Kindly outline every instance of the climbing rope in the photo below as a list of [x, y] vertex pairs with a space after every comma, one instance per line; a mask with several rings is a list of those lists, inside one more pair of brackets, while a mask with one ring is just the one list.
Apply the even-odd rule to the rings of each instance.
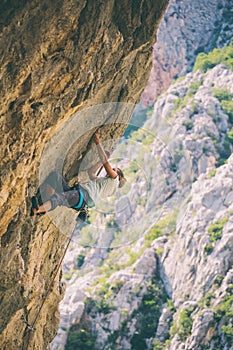
[[[35, 325], [37, 321], [45, 302], [49, 294], [52, 289], [54, 282], [55, 279], [60, 269], [65, 256], [72, 239], [77, 227], [77, 224], [75, 224], [75, 226], [69, 239], [68, 240], [67, 244], [59, 263], [52, 279], [50, 283], [46, 293], [43, 298], [42, 302], [40, 306], [32, 323], [30, 325], [28, 322], [27, 317], [22, 316], [21, 319], [26, 325], [27, 328], [26, 328], [29, 332], [28, 339], [26, 345], [26, 347], [23, 347], [23, 350], [28, 350], [30, 339], [31, 333], [35, 331], [36, 330]], [[81, 224], [81, 222], [78, 218], [76, 219], [79, 224]]]

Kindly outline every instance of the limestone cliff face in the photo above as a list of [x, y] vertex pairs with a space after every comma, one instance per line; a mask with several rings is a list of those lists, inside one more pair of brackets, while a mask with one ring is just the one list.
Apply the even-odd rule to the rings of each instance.
[[[55, 273], [66, 242], [66, 237], [59, 235], [56, 229], [47, 217], [31, 219], [29, 215], [30, 201], [29, 197], [35, 192], [38, 184], [38, 170], [42, 151], [47, 141], [54, 132], [55, 128], [77, 111], [90, 105], [113, 101], [128, 101], [136, 103], [146, 83], [150, 68], [151, 47], [155, 40], [155, 33], [168, 1], [146, 1], [136, 2], [132, 0], [122, 1], [52, 1], [48, 0], [36, 1], [22, 1], [4, 1], [1, 6], [0, 22], [1, 78], [0, 86], [1, 96], [0, 102], [1, 148], [1, 219], [0, 223], [1, 231], [0, 283], [1, 301], [0, 343], [2, 349], [44, 349], [55, 335], [59, 317], [57, 306], [63, 295], [63, 288], [58, 274], [41, 311], [39, 311], [49, 287], [51, 279]], [[79, 153], [84, 153], [92, 134], [81, 139]], [[115, 128], [112, 136], [118, 137], [122, 129]], [[26, 326], [26, 322], [34, 325], [35, 331], [31, 332]], [[107, 138], [109, 132], [106, 127], [105, 132]], [[67, 169], [72, 168], [72, 160]]]
[[232, 35], [233, 26], [231, 13], [233, 5], [233, 1], [221, 0], [193, 1], [171, 0], [165, 15], [160, 25], [158, 32], [158, 40], [154, 46], [153, 57], [153, 65], [148, 84], [142, 95], [142, 102], [146, 105], [151, 105], [155, 100], [169, 85], [173, 79], [182, 76], [191, 71], [196, 57], [199, 52], [208, 52], [217, 47], [221, 47], [229, 43]]

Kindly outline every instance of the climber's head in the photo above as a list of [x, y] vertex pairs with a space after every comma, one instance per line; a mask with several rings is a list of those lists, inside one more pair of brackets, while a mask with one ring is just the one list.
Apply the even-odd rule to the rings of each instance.
[[117, 172], [119, 179], [119, 186], [120, 188], [123, 187], [127, 180], [126, 180], [122, 171], [120, 168], [115, 168], [116, 173]]

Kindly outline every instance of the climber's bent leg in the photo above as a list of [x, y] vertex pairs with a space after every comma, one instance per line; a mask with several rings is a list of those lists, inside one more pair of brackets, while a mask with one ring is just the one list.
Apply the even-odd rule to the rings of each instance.
[[67, 183], [65, 179], [60, 173], [53, 171], [46, 178], [42, 184], [39, 188], [37, 194], [38, 200], [39, 198], [39, 203], [42, 204], [50, 199], [50, 198], [55, 192], [60, 193], [71, 190], [70, 186]]
[[53, 210], [57, 207], [60, 206], [73, 207], [79, 203], [80, 197], [79, 192], [76, 190], [71, 190], [66, 192], [60, 193], [56, 193], [56, 192], [52, 195], [50, 199], [38, 207], [38, 209], [34, 208], [33, 209], [34, 214], [37, 214], [47, 212]]
[[60, 193], [54, 193], [54, 195], [50, 198], [49, 202], [51, 203], [51, 208], [48, 210], [52, 210], [59, 206], [73, 207], [79, 203], [80, 197], [79, 192], [76, 190], [71, 190], [66, 192]]

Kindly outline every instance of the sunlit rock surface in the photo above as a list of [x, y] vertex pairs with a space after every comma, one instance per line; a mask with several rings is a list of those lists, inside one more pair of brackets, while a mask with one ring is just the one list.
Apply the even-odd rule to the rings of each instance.
[[[50, 285], [63, 252], [67, 237], [59, 234], [48, 217], [30, 218], [30, 198], [36, 191], [38, 184], [38, 175], [41, 155], [47, 141], [54, 133], [55, 129], [76, 112], [90, 105], [108, 102], [126, 102], [137, 103], [147, 81], [150, 68], [151, 47], [156, 40], [156, 29], [169, 1], [141, 1], [140, 5], [134, 1], [56, 1], [22, 1], [2, 1], [0, 15], [0, 39], [1, 61], [0, 79], [1, 171], [1, 191], [0, 195], [1, 207], [1, 255], [0, 280], [1, 304], [0, 339], [1, 349], [45, 349], [55, 335], [59, 319], [57, 308], [63, 294], [63, 286], [57, 273], [54, 284]], [[87, 146], [93, 134], [90, 132], [79, 141], [77, 158], [86, 152]], [[105, 129], [105, 137], [118, 139], [124, 129], [115, 127], [114, 131]], [[67, 173], [71, 179], [73, 157], [68, 158]], [[34, 333], [26, 326], [26, 322], [35, 328]], [[45, 303], [44, 298], [49, 289]], [[39, 310], [44, 301], [43, 308]]]

